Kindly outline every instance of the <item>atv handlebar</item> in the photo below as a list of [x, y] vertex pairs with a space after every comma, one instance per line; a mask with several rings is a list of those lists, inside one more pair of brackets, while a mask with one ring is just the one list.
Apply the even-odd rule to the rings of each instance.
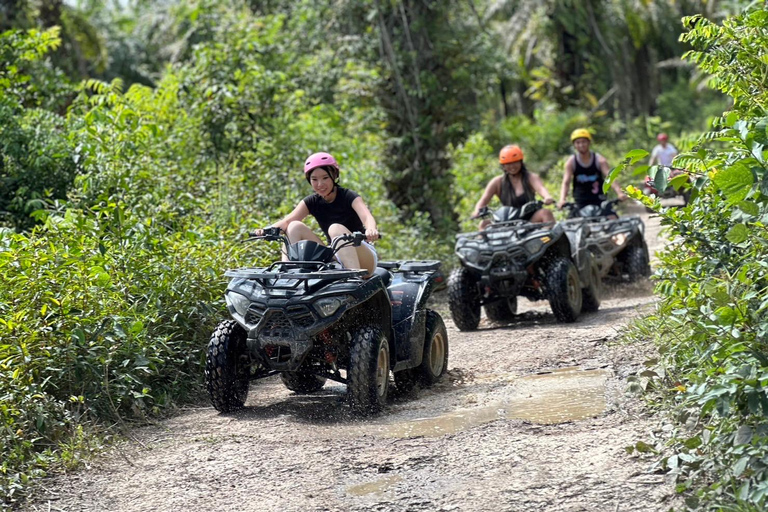
[[[281, 228], [272, 226], [258, 230], [252, 231], [248, 233], [249, 236], [244, 242], [256, 240], [279, 241], [283, 242], [286, 249], [292, 244]], [[360, 232], [354, 232], [341, 235], [332, 240], [330, 247], [335, 255], [341, 249], [351, 246], [360, 246], [367, 238], [367, 234]], [[383, 239], [383, 235], [379, 233], [379, 239]], [[257, 234], [260, 230], [263, 234]]]
[[[474, 220], [491, 216], [495, 211], [487, 206], [485, 206], [478, 210], [478, 214], [470, 217], [470, 220]], [[540, 200], [535, 200], [524, 204], [521, 208], [528, 204], [533, 203], [540, 209], [544, 207], [545, 203]]]
[[[617, 198], [615, 199], [602, 201], [600, 205], [601, 208], [612, 207], [618, 204], [621, 200]], [[567, 202], [562, 205], [562, 209], [567, 209], [570, 211], [572, 211], [580, 208], [576, 203], [571, 202]]]

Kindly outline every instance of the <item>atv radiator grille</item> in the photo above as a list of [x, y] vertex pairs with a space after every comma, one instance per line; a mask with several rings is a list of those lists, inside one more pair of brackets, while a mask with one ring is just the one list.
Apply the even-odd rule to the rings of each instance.
[[314, 324], [315, 318], [310, 309], [307, 305], [299, 304], [298, 305], [288, 306], [287, 311], [289, 318], [296, 325], [305, 328]]
[[289, 318], [281, 311], [277, 311], [270, 315], [266, 320], [264, 325], [260, 331], [260, 335], [271, 338], [277, 338], [284, 339], [293, 337], [292, 326]]

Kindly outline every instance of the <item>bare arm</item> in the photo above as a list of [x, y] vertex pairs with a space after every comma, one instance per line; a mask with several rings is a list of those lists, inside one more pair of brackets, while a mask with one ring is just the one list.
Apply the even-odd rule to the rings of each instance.
[[480, 209], [488, 205], [495, 195], [499, 195], [500, 191], [500, 184], [503, 177], [496, 177], [490, 181], [486, 187], [482, 196], [476, 205], [472, 216], [477, 216]]
[[[271, 224], [271, 227], [277, 227], [286, 232], [289, 224], [294, 221], [301, 221], [308, 216], [310, 212], [302, 199], [294, 209], [294, 210], [283, 218], [276, 222]], [[257, 236], [263, 236], [263, 229], [257, 229], [251, 233]]]
[[[605, 178], [607, 178], [611, 171], [610, 167], [606, 159], [602, 155], [598, 155], [598, 163], [602, 173]], [[616, 193], [619, 199], [623, 201], [628, 198], [621, 188], [617, 180], [614, 180], [611, 185], [611, 187]]]
[[565, 166], [562, 184], [560, 194], [560, 199], [558, 203], [558, 207], [562, 208], [566, 200], [572, 182], [574, 170], [574, 161], [575, 157], [572, 156], [566, 163]]
[[554, 200], [549, 193], [540, 177], [536, 174], [530, 173], [529, 177], [530, 183], [535, 192], [539, 194], [543, 199], [545, 204], [550, 204], [554, 203]]
[[379, 238], [376, 221], [361, 197], [356, 197], [352, 203], [353, 208], [363, 223], [368, 241], [373, 241]]

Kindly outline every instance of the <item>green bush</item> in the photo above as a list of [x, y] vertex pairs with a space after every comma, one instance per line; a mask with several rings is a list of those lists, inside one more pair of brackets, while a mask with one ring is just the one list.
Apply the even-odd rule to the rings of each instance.
[[[678, 408], [676, 431], [659, 465], [677, 477], [679, 491], [685, 492], [688, 507], [710, 510], [764, 510], [768, 491], [768, 287], [768, 233], [764, 227], [768, 214], [768, 132], [766, 68], [760, 56], [746, 49], [768, 45], [768, 7], [756, 7], [718, 26], [697, 16], [686, 20], [691, 30], [683, 37], [696, 48], [686, 56], [712, 75], [712, 83], [734, 99], [734, 108], [716, 122], [715, 130], [700, 137], [697, 144], [676, 162], [692, 171], [693, 203], [685, 208], [660, 210], [662, 221], [669, 231], [673, 243], [661, 254], [656, 289], [662, 297], [657, 313], [639, 328], [643, 334], [654, 333], [663, 356], [654, 387], [662, 399]], [[667, 170], [652, 170], [658, 188], [666, 187], [669, 177]], [[684, 177], [671, 180], [674, 186], [686, 186]], [[659, 205], [647, 200], [647, 204], [659, 210]]]

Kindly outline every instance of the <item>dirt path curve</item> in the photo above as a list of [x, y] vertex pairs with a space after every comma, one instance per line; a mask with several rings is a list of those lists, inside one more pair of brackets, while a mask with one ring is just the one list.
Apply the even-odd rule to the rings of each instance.
[[[629, 320], [654, 303], [650, 283], [614, 289], [596, 314], [585, 315], [575, 324], [556, 324], [546, 303], [521, 303], [521, 321], [501, 328], [482, 323], [478, 332], [461, 333], [453, 326], [442, 296], [435, 304], [445, 317], [450, 341], [449, 377], [433, 388], [394, 398], [384, 414], [364, 421], [351, 417], [342, 401], [344, 386], [328, 384], [320, 394], [302, 397], [288, 392], [276, 377], [253, 383], [245, 411], [222, 416], [208, 406], [184, 410], [179, 416], [155, 426], [139, 429], [131, 434], [141, 442], [128, 443], [74, 473], [46, 480], [27, 510], [109, 511], [306, 511], [311, 510], [450, 511], [667, 511], [674, 502], [674, 490], [658, 475], [648, 473], [648, 462], [630, 458], [624, 449], [642, 439], [657, 425], [636, 399], [625, 396], [626, 377], [640, 370], [651, 349], [610, 344]], [[645, 218], [650, 251], [659, 246], [658, 220]]]

